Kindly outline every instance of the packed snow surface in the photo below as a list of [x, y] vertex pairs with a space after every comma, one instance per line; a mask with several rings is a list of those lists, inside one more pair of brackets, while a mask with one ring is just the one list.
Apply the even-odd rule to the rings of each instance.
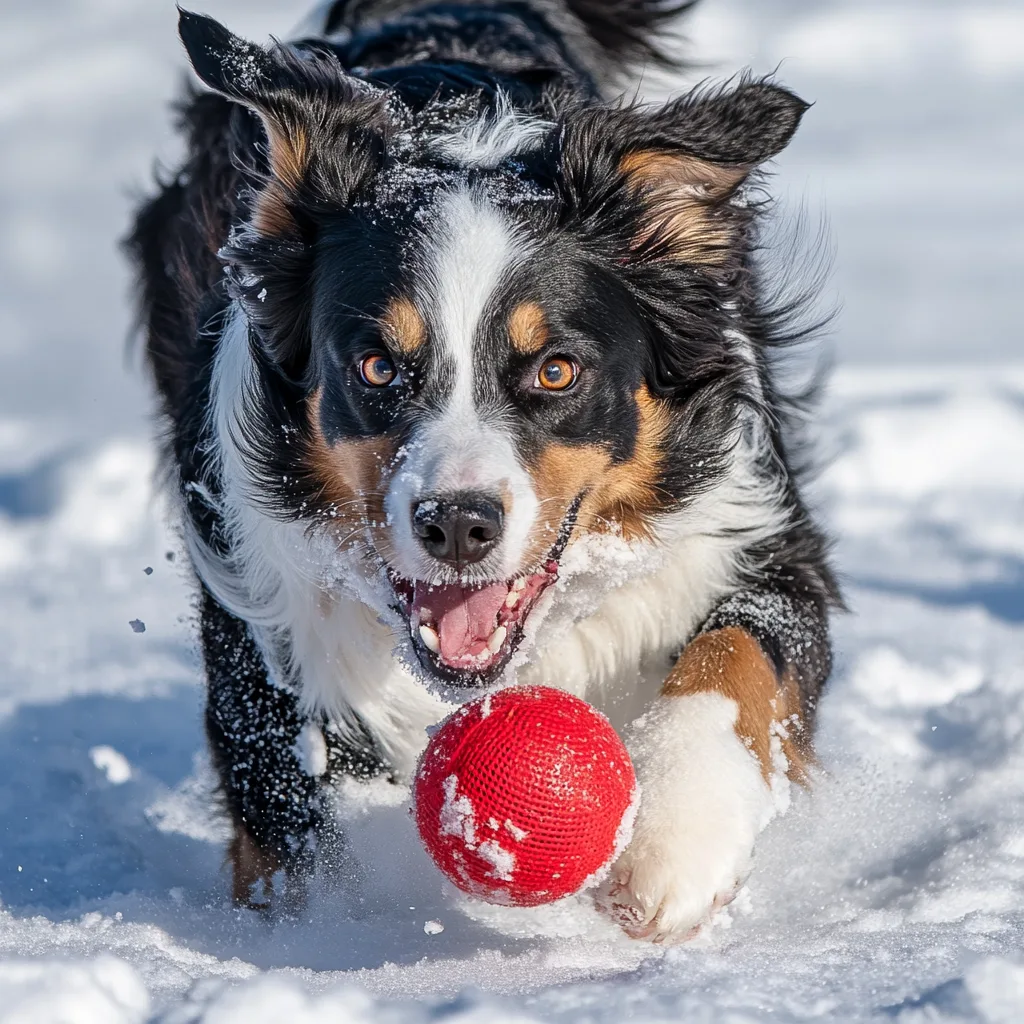
[[[762, 835], [749, 886], [715, 929], [697, 943], [665, 952], [628, 942], [580, 903], [528, 911], [475, 906], [446, 887], [419, 847], [402, 790], [349, 787], [341, 804], [352, 840], [352, 864], [339, 884], [322, 884], [300, 918], [274, 922], [228, 905], [224, 842], [201, 735], [202, 692], [180, 552], [150, 485], [154, 464], [143, 383], [123, 366], [127, 282], [113, 243], [126, 222], [130, 186], [144, 184], [153, 152], [174, 155], [162, 106], [180, 72], [172, 4], [129, 0], [61, 0], [61, 4], [7, 5], [0, 35], [0, 658], [0, 1018], [1, 1024], [224, 1024], [614, 1022], [892, 1021], [1009, 1024], [1024, 1020], [1024, 388], [1018, 298], [1024, 271], [1024, 195], [1019, 184], [1024, 142], [1024, 11], [1014, 2], [951, 0], [707, 1], [690, 34], [717, 69], [773, 69], [817, 105], [779, 168], [778, 187], [789, 205], [828, 209], [837, 246], [835, 289], [846, 303], [833, 340], [841, 364], [822, 406], [823, 473], [814, 495], [836, 532], [851, 612], [836, 623], [837, 669], [820, 714], [821, 779]], [[285, 32], [304, 6], [287, 0], [208, 0], [199, 6], [256, 36]]]

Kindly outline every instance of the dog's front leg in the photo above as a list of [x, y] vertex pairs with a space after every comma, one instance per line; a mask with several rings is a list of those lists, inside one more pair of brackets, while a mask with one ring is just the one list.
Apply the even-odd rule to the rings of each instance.
[[803, 781], [810, 752], [810, 726], [814, 702], [830, 664], [824, 612], [776, 593], [736, 595], [720, 607], [683, 652], [657, 698], [626, 735], [643, 793], [632, 840], [598, 893], [598, 903], [633, 937], [662, 942], [686, 939], [734, 896], [750, 869], [755, 838], [785, 800], [789, 780]]
[[206, 729], [214, 769], [218, 775], [222, 800], [230, 816], [233, 836], [229, 848], [233, 900], [240, 905], [266, 909], [271, 905], [275, 881], [298, 877], [308, 865], [311, 839], [321, 821], [318, 780], [302, 769], [295, 747], [304, 724], [294, 695], [270, 682], [264, 660], [247, 624], [226, 612], [204, 588], [201, 615], [201, 633], [207, 681]]

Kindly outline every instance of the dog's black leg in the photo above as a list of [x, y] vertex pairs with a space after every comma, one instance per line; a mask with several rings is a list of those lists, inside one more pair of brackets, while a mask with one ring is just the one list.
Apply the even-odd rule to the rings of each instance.
[[[257, 905], [269, 898], [274, 875], [281, 871], [292, 876], [309, 867], [313, 838], [323, 818], [318, 781], [303, 770], [295, 750], [303, 724], [294, 695], [270, 683], [263, 658], [246, 624], [225, 611], [204, 588], [202, 599], [201, 635], [208, 687], [206, 730], [213, 759], [234, 829], [230, 852], [233, 875], [233, 898], [240, 904]], [[262, 882], [263, 894], [256, 892]]]
[[366, 778], [387, 771], [370, 738], [342, 740], [336, 732], [324, 729], [328, 771], [315, 778], [300, 761], [296, 746], [305, 725], [295, 694], [270, 682], [262, 654], [245, 623], [225, 611], [204, 588], [202, 598], [202, 644], [208, 684], [206, 732], [234, 831], [230, 849], [234, 901], [244, 905], [267, 905], [276, 876], [288, 879], [289, 899], [302, 889], [302, 880], [316, 862], [327, 872], [337, 866], [341, 842], [327, 805], [325, 785], [342, 773]]

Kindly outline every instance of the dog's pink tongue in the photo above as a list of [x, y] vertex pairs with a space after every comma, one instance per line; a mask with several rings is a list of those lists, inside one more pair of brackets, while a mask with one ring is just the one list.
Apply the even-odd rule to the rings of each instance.
[[499, 582], [475, 588], [452, 585], [432, 589], [417, 583], [414, 601], [415, 608], [428, 608], [439, 635], [441, 657], [448, 662], [456, 662], [470, 655], [477, 655], [483, 650], [497, 626], [497, 617], [507, 598], [509, 591], [507, 584]]

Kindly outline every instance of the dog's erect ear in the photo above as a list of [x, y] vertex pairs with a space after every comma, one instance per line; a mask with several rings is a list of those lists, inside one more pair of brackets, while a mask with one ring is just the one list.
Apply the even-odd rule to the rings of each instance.
[[670, 259], [710, 267], [726, 264], [744, 218], [742, 209], [729, 201], [754, 170], [782, 150], [792, 138], [808, 105], [789, 91], [769, 83], [746, 81], [729, 90], [699, 90], [659, 108], [590, 108], [569, 115], [561, 131], [561, 175], [566, 197], [578, 216], [599, 232], [602, 216], [615, 223], [617, 232], [628, 231], [630, 252], [639, 259]]
[[299, 52], [279, 43], [267, 49], [237, 37], [211, 18], [179, 9], [179, 33], [195, 72], [208, 87], [256, 111], [268, 135], [271, 179], [259, 194], [253, 216], [254, 227], [265, 235], [284, 235], [296, 232], [296, 211], [313, 212], [345, 206], [358, 188], [380, 167], [389, 126], [384, 93], [344, 73], [339, 61], [327, 51]]
[[212, 18], [179, 8], [179, 34], [196, 74], [209, 88], [242, 102], [250, 102], [253, 98], [269, 91], [273, 84], [274, 63], [268, 51], [254, 43], [239, 38]]

